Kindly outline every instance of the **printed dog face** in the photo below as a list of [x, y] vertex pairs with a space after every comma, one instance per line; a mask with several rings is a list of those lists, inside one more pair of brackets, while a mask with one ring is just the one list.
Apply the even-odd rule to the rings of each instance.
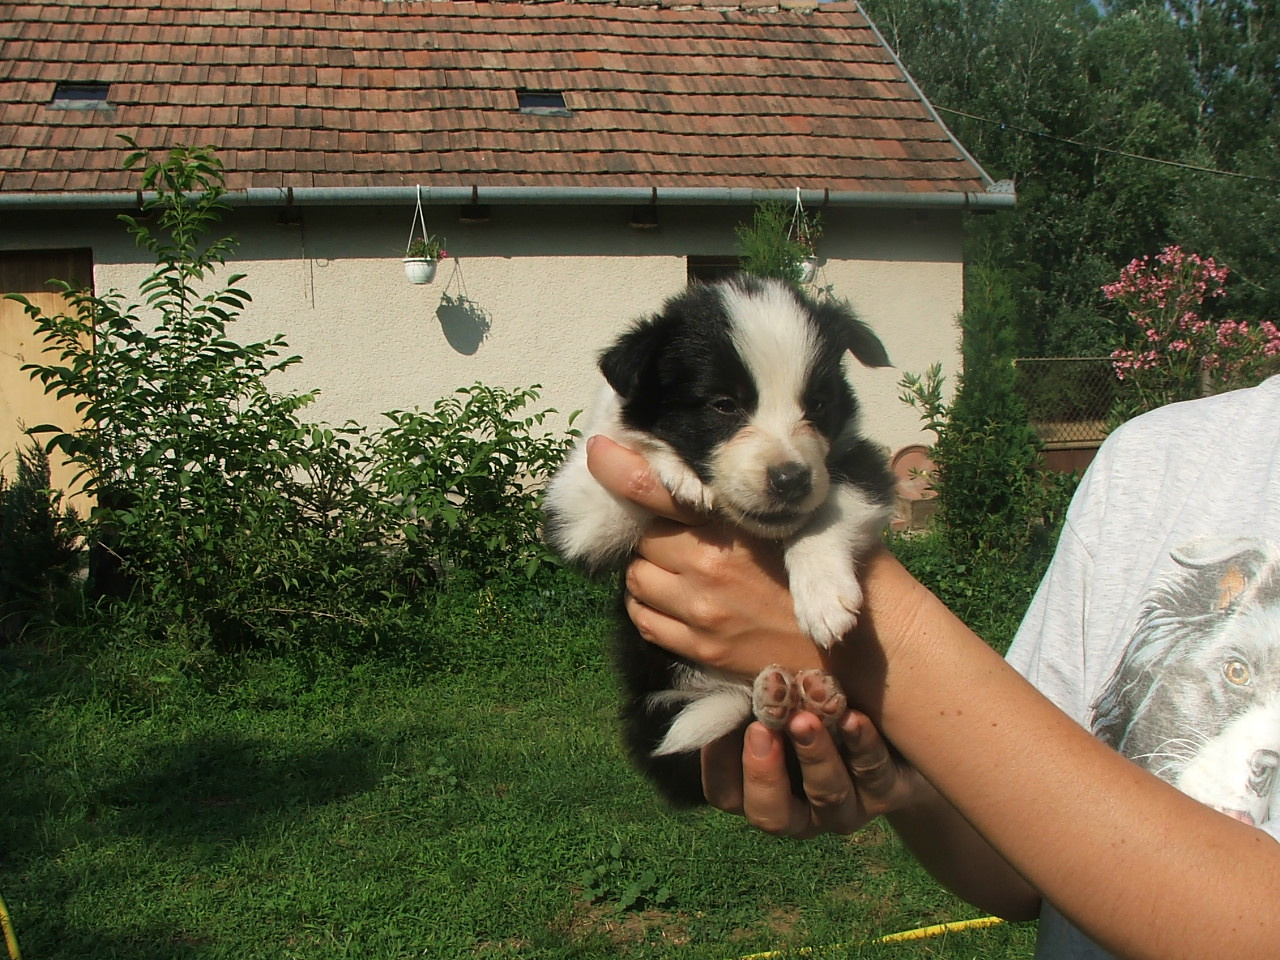
[[1280, 752], [1280, 555], [1273, 544], [1250, 539], [1198, 541], [1185, 546], [1172, 557], [1181, 569], [1153, 588], [1120, 664], [1094, 706], [1094, 732], [1127, 756], [1196, 799], [1238, 819], [1260, 826], [1280, 812], [1276, 800]]
[[800, 301], [785, 285], [745, 280], [732, 284], [695, 288], [669, 302], [662, 313], [639, 324], [601, 357], [601, 370], [620, 400], [622, 424], [666, 445], [695, 474], [716, 508], [749, 532], [777, 539], [792, 535], [829, 495], [832, 478], [828, 466], [833, 450], [856, 439], [856, 403], [843, 374], [843, 356], [849, 350], [867, 366], [887, 366], [887, 356], [875, 336], [847, 311]]

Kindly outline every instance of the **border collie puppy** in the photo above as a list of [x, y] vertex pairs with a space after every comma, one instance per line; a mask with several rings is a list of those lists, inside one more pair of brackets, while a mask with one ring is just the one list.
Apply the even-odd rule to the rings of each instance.
[[[643, 455], [676, 499], [727, 520], [752, 534], [781, 542], [798, 623], [817, 644], [827, 649], [853, 628], [863, 599], [854, 565], [876, 542], [889, 517], [893, 482], [882, 454], [858, 432], [856, 401], [843, 372], [846, 351], [871, 368], [889, 365], [885, 350], [875, 335], [844, 306], [808, 298], [781, 282], [740, 277], [718, 284], [693, 286], [668, 300], [660, 312], [639, 322], [603, 353], [598, 362], [606, 383], [583, 435], [602, 434]], [[698, 749], [746, 724], [753, 715], [779, 729], [800, 705], [835, 720], [845, 707], [836, 681], [824, 675], [792, 677], [778, 666], [767, 668], [751, 685], [682, 660], [643, 640], [623, 613], [614, 656], [626, 688], [622, 715], [626, 743], [634, 761], [671, 803], [682, 806], [702, 803]], [[625, 565], [652, 514], [605, 491], [588, 473], [584, 445], [577, 446], [550, 483], [545, 500], [547, 540], [562, 557], [593, 572]]]

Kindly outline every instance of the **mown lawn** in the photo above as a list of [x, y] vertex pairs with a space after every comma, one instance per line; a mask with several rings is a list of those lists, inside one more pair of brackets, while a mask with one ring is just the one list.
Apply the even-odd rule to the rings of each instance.
[[85, 642], [82, 634], [0, 650], [0, 894], [7, 902], [26, 960], [266, 958], [677, 958], [727, 960], [751, 956], [1016, 958], [1030, 956], [1035, 928], [1003, 926], [908, 943], [867, 944], [878, 935], [979, 914], [938, 889], [883, 828], [805, 843], [773, 839], [717, 812], [666, 812], [624, 762], [613, 732], [613, 683], [601, 654], [607, 616], [536, 612], [482, 595], [458, 600], [402, 650], [380, 655], [240, 655], [232, 663], [136, 645]]

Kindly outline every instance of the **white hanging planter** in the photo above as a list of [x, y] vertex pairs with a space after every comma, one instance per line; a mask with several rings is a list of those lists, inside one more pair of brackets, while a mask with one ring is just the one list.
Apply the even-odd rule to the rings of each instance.
[[412, 284], [419, 285], [431, 283], [435, 275], [438, 261], [447, 257], [443, 238], [436, 238], [427, 232], [421, 197], [421, 187], [418, 187], [416, 206], [403, 263], [406, 277]]
[[812, 283], [816, 276], [818, 265], [818, 258], [815, 256], [809, 256], [799, 262], [800, 278], [802, 283], [807, 284]]
[[422, 258], [404, 258], [403, 263], [406, 277], [412, 284], [430, 284], [435, 276], [438, 261], [434, 259]]

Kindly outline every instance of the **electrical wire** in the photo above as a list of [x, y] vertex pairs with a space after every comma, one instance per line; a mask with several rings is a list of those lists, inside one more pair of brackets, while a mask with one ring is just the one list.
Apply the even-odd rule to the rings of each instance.
[[1082, 149], [1104, 153], [1140, 161], [1175, 167], [1193, 172], [1280, 185], [1280, 179], [1271, 177], [1247, 174], [1170, 160], [1152, 157], [1121, 150], [1083, 142], [1070, 138], [1035, 130], [1005, 121], [984, 117], [934, 104], [936, 110], [978, 122], [1078, 147]]

